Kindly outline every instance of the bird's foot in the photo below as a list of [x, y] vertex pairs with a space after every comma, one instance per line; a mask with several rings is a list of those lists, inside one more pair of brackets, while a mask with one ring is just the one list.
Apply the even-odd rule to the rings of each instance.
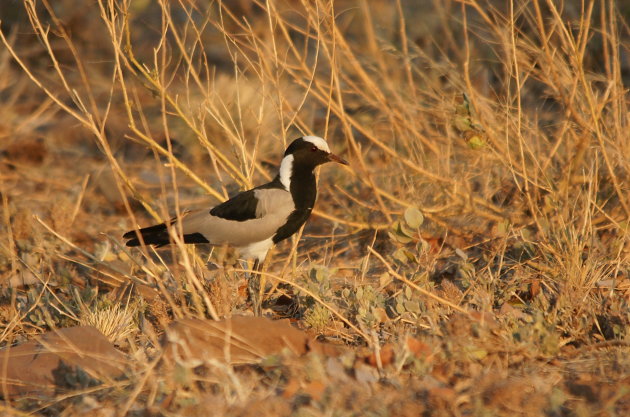
[[249, 298], [252, 305], [252, 309], [255, 316], [261, 316], [262, 312], [261, 306], [260, 291], [260, 276], [257, 274], [253, 274], [249, 278], [248, 282]]

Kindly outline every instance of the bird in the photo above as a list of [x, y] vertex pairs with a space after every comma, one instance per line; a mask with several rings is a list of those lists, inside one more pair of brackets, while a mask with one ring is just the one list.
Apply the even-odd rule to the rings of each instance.
[[239, 259], [254, 259], [253, 274], [249, 280], [249, 293], [255, 315], [260, 315], [259, 288], [259, 274], [269, 249], [275, 244], [295, 234], [310, 217], [317, 197], [317, 183], [314, 171], [317, 166], [330, 162], [348, 165], [347, 161], [332, 153], [326, 140], [317, 136], [303, 136], [292, 141], [285, 151], [281, 161], [278, 173], [272, 181], [249, 190], [240, 192], [224, 202], [209, 209], [183, 212], [180, 216], [163, 223], [126, 232], [123, 236], [128, 247], [147, 245], [161, 246], [168, 245], [172, 240], [169, 229], [177, 233], [181, 230], [184, 244], [194, 244], [229, 245], [239, 250]]

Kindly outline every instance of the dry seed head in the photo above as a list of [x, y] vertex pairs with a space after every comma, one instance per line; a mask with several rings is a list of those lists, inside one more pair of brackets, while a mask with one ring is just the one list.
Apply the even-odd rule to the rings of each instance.
[[82, 325], [89, 325], [95, 327], [105, 335], [109, 341], [115, 344], [123, 340], [137, 330], [137, 326], [134, 321], [134, 311], [131, 305], [127, 305], [123, 307], [117, 304], [112, 306], [102, 307], [98, 307], [93, 309], [83, 308], [81, 316], [79, 320]]

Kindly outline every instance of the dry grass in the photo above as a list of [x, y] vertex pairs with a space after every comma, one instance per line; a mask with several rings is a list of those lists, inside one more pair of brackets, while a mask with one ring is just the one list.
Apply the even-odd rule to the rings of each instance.
[[[0, 272], [2, 291], [0, 344], [7, 345], [54, 328], [85, 322], [85, 306], [107, 306], [91, 313], [96, 321], [112, 318], [117, 307], [144, 320], [123, 348], [136, 358], [139, 371], [125, 386], [31, 402], [9, 401], [4, 407], [9, 414], [30, 411], [74, 415], [89, 409], [169, 415], [201, 415], [210, 403], [218, 415], [476, 415], [624, 415], [630, 410], [629, 311], [630, 140], [627, 85], [630, 81], [628, 7], [614, 2], [392, 1], [132, 1], [22, 0], [24, 9], [2, 11], [0, 74], [2, 228], [0, 232]], [[320, 173], [320, 192], [315, 213], [300, 236], [278, 246], [267, 263], [265, 296], [276, 316], [290, 316], [325, 339], [353, 347], [340, 373], [315, 356], [299, 361], [284, 358], [276, 366], [209, 369], [210, 375], [187, 374], [175, 379], [160, 372], [158, 338], [172, 319], [187, 317], [219, 318], [242, 310], [243, 273], [224, 248], [185, 247], [178, 239], [169, 249], [126, 251], [119, 236], [133, 226], [164, 220], [184, 209], [220, 201], [233, 193], [272, 178], [283, 146], [301, 134], [319, 134], [351, 162], [350, 168], [326, 166]], [[374, 369], [359, 359], [372, 353]], [[416, 206], [424, 216], [421, 222], [411, 214]], [[136, 302], [127, 304], [131, 282]]]

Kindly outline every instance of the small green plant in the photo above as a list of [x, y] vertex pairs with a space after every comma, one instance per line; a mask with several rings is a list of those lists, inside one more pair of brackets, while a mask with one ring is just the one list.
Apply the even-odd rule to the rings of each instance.
[[306, 324], [316, 332], [320, 333], [324, 331], [329, 324], [331, 318], [331, 314], [328, 308], [320, 304], [316, 304], [305, 311], [303, 318]]
[[[306, 276], [305, 282], [301, 284], [310, 292], [326, 302], [331, 302], [334, 297], [334, 293], [331, 287], [331, 277], [335, 271], [320, 265], [313, 265]], [[299, 303], [303, 309], [303, 317], [308, 326], [318, 332], [322, 332], [330, 322], [331, 314], [329, 310], [311, 296], [300, 292], [299, 295]]]
[[388, 232], [390, 238], [396, 242], [405, 245], [412, 242], [420, 240], [419, 229], [424, 222], [424, 216], [418, 208], [414, 207], [410, 207], [406, 209], [402, 218], [395, 221]]
[[23, 295], [17, 297], [17, 305], [18, 309], [30, 323], [44, 329], [49, 328], [64, 327], [76, 324], [75, 312], [66, 291], [59, 290], [53, 295], [50, 290], [42, 286], [38, 285], [31, 288]]
[[482, 127], [476, 120], [476, 116], [471, 108], [469, 98], [467, 94], [463, 92], [462, 97], [462, 103], [455, 106], [455, 113], [452, 121], [452, 125], [463, 138], [471, 149], [476, 150], [483, 148], [486, 144], [485, 133]]
[[344, 288], [341, 292], [341, 298], [346, 301], [349, 314], [353, 315], [356, 321], [367, 328], [373, 328], [383, 321], [383, 313], [385, 310], [386, 298], [383, 292], [379, 291], [371, 285], [366, 285], [355, 288]]
[[407, 266], [415, 269], [420, 261], [421, 254], [426, 253], [429, 248], [429, 244], [422, 237], [420, 233], [420, 228], [424, 222], [424, 217], [421, 211], [415, 207], [408, 207], [405, 211], [402, 217], [393, 222], [388, 232], [390, 239], [397, 245], [397, 249], [391, 255], [397, 263], [402, 266]]
[[556, 326], [548, 321], [540, 311], [532, 315], [524, 315], [523, 319], [514, 329], [512, 335], [514, 341], [528, 348], [533, 352], [540, 352], [546, 356], [556, 355], [560, 347], [560, 335]]
[[415, 321], [418, 317], [422, 310], [420, 300], [416, 297], [414, 295], [409, 287], [405, 287], [403, 291], [395, 297], [393, 305], [394, 309], [394, 313], [402, 318]]

